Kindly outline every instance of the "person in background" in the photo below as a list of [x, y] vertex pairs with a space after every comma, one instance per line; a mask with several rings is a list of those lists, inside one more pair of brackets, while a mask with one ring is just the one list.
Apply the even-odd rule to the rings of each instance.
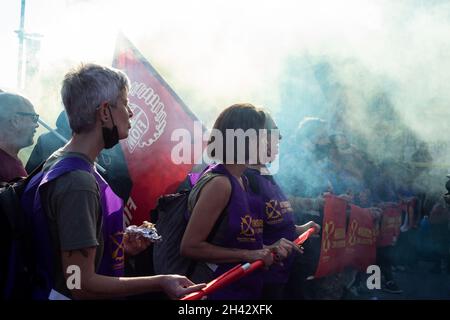
[[[323, 200], [320, 196], [325, 192], [332, 192], [332, 186], [326, 171], [328, 160], [330, 143], [327, 126], [327, 122], [318, 118], [307, 117], [300, 122], [294, 136], [291, 145], [295, 146], [292, 150], [288, 150], [281, 154], [278, 178], [280, 185], [290, 199], [295, 212], [304, 212], [296, 215], [297, 220], [306, 213], [313, 216], [319, 215], [318, 211]], [[298, 168], [298, 171], [292, 170], [292, 168]]]
[[[264, 245], [270, 246], [279, 241], [294, 240], [308, 229], [312, 227], [318, 232], [320, 227], [317, 223], [310, 221], [302, 225], [296, 225], [294, 222], [294, 213], [291, 204], [275, 180], [275, 176], [271, 175], [269, 170], [266, 165], [275, 160], [278, 155], [279, 149], [279, 140], [273, 141], [271, 137], [275, 135], [281, 139], [278, 128], [270, 114], [266, 112], [266, 119], [267, 139], [259, 139], [266, 142], [261, 143], [267, 150], [267, 163], [260, 158], [258, 164], [249, 166], [244, 174], [248, 178], [251, 188], [262, 197], [263, 205], [264, 228], [263, 237]], [[283, 261], [282, 265], [274, 265], [266, 273], [264, 277], [264, 283], [262, 299], [269, 300], [279, 300], [290, 297], [285, 295], [286, 286], [291, 272], [295, 256], [291, 255]]]
[[[405, 188], [400, 186], [405, 183], [403, 181], [392, 173], [400, 171], [398, 170], [392, 170], [397, 166], [393, 163], [389, 161], [382, 164], [379, 168], [379, 172], [377, 181], [375, 181], [374, 196], [378, 201], [377, 206], [381, 208], [393, 203], [398, 203], [400, 199], [398, 191]], [[376, 263], [380, 266], [382, 278], [382, 290], [389, 293], [398, 294], [404, 293], [403, 291], [398, 285], [394, 278], [392, 268], [394, 264], [396, 247], [398, 243], [398, 238], [390, 245], [377, 247], [376, 258]], [[380, 219], [383, 219], [382, 214]]]
[[[44, 161], [55, 151], [65, 145], [64, 141], [51, 132], [41, 134], [38, 138], [37, 141], [32, 151], [25, 167], [26, 171], [30, 173], [34, 170]], [[57, 118], [55, 131], [63, 137], [68, 141], [70, 138], [72, 133], [69, 124], [66, 112], [65, 111], [61, 111]]]
[[0, 182], [8, 182], [16, 178], [28, 176], [18, 156], [20, 150], [33, 144], [33, 140], [36, 130], [39, 126], [37, 122], [39, 117], [36, 113], [34, 107], [30, 101], [24, 97], [16, 94], [3, 92], [0, 96]]
[[[334, 188], [329, 177], [328, 168], [331, 144], [329, 136], [328, 122], [319, 118], [306, 117], [300, 122], [293, 138], [295, 147], [281, 154], [279, 174], [277, 178], [281, 187], [285, 192], [294, 210], [295, 223], [301, 225], [309, 221], [322, 224], [323, 218], [324, 196], [329, 193], [333, 193]], [[320, 255], [321, 239], [319, 237], [308, 240], [304, 245], [305, 252], [301, 257], [297, 256], [293, 264], [293, 270], [288, 281], [287, 296], [291, 299], [341, 299], [344, 287], [340, 273], [317, 279], [312, 277], [317, 268]]]
[[[350, 143], [346, 135], [341, 131], [330, 136], [331, 146], [330, 150], [329, 175], [333, 185], [335, 193], [346, 195], [348, 202], [363, 208], [368, 208], [371, 214], [374, 225], [378, 224], [381, 216], [382, 210], [376, 206], [376, 202], [373, 196], [374, 178], [377, 173], [376, 166], [372, 163], [367, 155]], [[346, 267], [343, 272], [346, 284], [345, 289], [344, 298], [348, 298], [352, 296], [359, 296], [360, 290], [364, 289], [365, 282], [363, 281], [365, 274], [352, 267]]]
[[[32, 144], [37, 125], [38, 116], [35, 112], [34, 108], [30, 101], [24, 97], [16, 94], [7, 93], [0, 90], [0, 187], [5, 183], [28, 176], [18, 156], [20, 150]], [[3, 261], [0, 265], [0, 287], [5, 288], [8, 273], [6, 261], [8, 261], [13, 239], [12, 230], [10, 223], [3, 223], [0, 235], [0, 261]], [[2, 218], [7, 219], [2, 210]]]

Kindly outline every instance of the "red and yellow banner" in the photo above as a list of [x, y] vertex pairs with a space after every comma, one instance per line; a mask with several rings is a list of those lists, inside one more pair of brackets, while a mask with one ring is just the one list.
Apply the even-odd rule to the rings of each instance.
[[377, 247], [384, 247], [394, 245], [398, 237], [400, 232], [401, 220], [401, 209], [400, 205], [396, 204], [392, 204], [384, 208], [382, 214], [380, 228], [378, 237], [377, 242]]
[[366, 271], [367, 267], [375, 263], [376, 257], [376, 248], [375, 244], [376, 240], [373, 218], [368, 209], [361, 208], [355, 205], [351, 205], [351, 209], [350, 214], [346, 237], [346, 243], [344, 263], [345, 266], [350, 266], [362, 271]]
[[330, 195], [325, 197], [324, 214], [322, 228], [322, 232], [321, 249], [318, 267], [314, 276], [317, 278], [323, 277], [335, 273], [340, 272], [344, 266], [344, 258], [346, 243], [346, 213], [347, 203], [346, 201], [335, 196]]

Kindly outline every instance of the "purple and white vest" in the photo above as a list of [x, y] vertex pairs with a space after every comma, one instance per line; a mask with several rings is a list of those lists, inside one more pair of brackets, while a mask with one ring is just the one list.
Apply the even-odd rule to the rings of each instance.
[[34, 176], [28, 184], [21, 200], [21, 204], [26, 217], [31, 226], [32, 233], [33, 247], [30, 254], [34, 255], [33, 259], [35, 262], [36, 268], [35, 272], [39, 279], [39, 285], [34, 288], [33, 299], [43, 300], [48, 299], [49, 293], [53, 287], [54, 259], [52, 251], [53, 247], [46, 214], [42, 207], [40, 192], [40, 188], [46, 184], [69, 172], [77, 170], [82, 170], [93, 174], [99, 187], [102, 210], [102, 232], [104, 240], [104, 252], [97, 272], [102, 275], [119, 277], [124, 275], [123, 223], [123, 201], [112, 190], [107, 183], [98, 173], [92, 165], [85, 160], [78, 157], [66, 157], [60, 160], [47, 171], [41, 172]]
[[[295, 227], [293, 211], [291, 204], [281, 189], [276, 183], [272, 176], [262, 176], [259, 171], [254, 169], [247, 169], [244, 174], [249, 178], [250, 184], [254, 183], [258, 183], [257, 189], [263, 203], [264, 226], [263, 239], [264, 245], [270, 245], [283, 238], [293, 241], [297, 237]], [[287, 282], [294, 257], [292, 253], [288, 258], [283, 261], [283, 266], [273, 264], [264, 276], [264, 282], [273, 284], [278, 283], [282, 284]]]
[[[232, 188], [231, 195], [226, 209], [226, 218], [223, 223], [227, 223], [227, 232], [220, 237], [221, 242], [215, 244], [223, 247], [252, 250], [263, 249], [263, 221], [261, 203], [257, 195], [250, 191], [248, 187], [244, 190], [237, 179], [227, 171], [224, 165], [220, 164], [212, 164], [205, 171], [224, 175], [229, 178]], [[208, 296], [208, 299], [215, 300], [228, 300], [232, 299], [241, 300], [246, 300], [259, 299], [262, 293], [263, 279], [263, 271], [259, 270]], [[236, 263], [224, 263], [217, 264], [217, 268], [214, 272], [214, 277], [221, 275], [236, 265]]]

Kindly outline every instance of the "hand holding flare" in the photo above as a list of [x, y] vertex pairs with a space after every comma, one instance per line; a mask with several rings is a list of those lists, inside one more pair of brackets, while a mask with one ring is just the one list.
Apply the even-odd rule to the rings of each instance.
[[[262, 260], [258, 260], [250, 264], [251, 263], [240, 264], [231, 269], [210, 282], [206, 286], [200, 290], [192, 293], [180, 299], [181, 300], [199, 300], [203, 297], [214, 292], [219, 289], [224, 287], [231, 283], [236, 281], [243, 277], [264, 266], [264, 262]], [[315, 228], [310, 228], [302, 234], [296, 239], [293, 242], [298, 245], [302, 244], [315, 232]]]

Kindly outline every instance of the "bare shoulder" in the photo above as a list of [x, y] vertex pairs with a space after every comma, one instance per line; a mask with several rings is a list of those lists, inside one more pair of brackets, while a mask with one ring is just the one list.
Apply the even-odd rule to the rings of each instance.
[[226, 206], [231, 196], [232, 188], [231, 183], [228, 177], [220, 175], [213, 178], [205, 184], [201, 190], [197, 200], [193, 208], [193, 215], [201, 215], [206, 214], [209, 218], [215, 217], [217, 218], [222, 211]]
[[208, 190], [216, 192], [222, 192], [231, 193], [232, 187], [229, 178], [224, 175], [218, 175], [210, 180], [204, 187], [204, 190]]
[[199, 199], [202, 202], [206, 201], [210, 203], [227, 203], [231, 195], [232, 189], [231, 183], [228, 177], [220, 175], [213, 178], [203, 186], [202, 190], [201, 190]]

